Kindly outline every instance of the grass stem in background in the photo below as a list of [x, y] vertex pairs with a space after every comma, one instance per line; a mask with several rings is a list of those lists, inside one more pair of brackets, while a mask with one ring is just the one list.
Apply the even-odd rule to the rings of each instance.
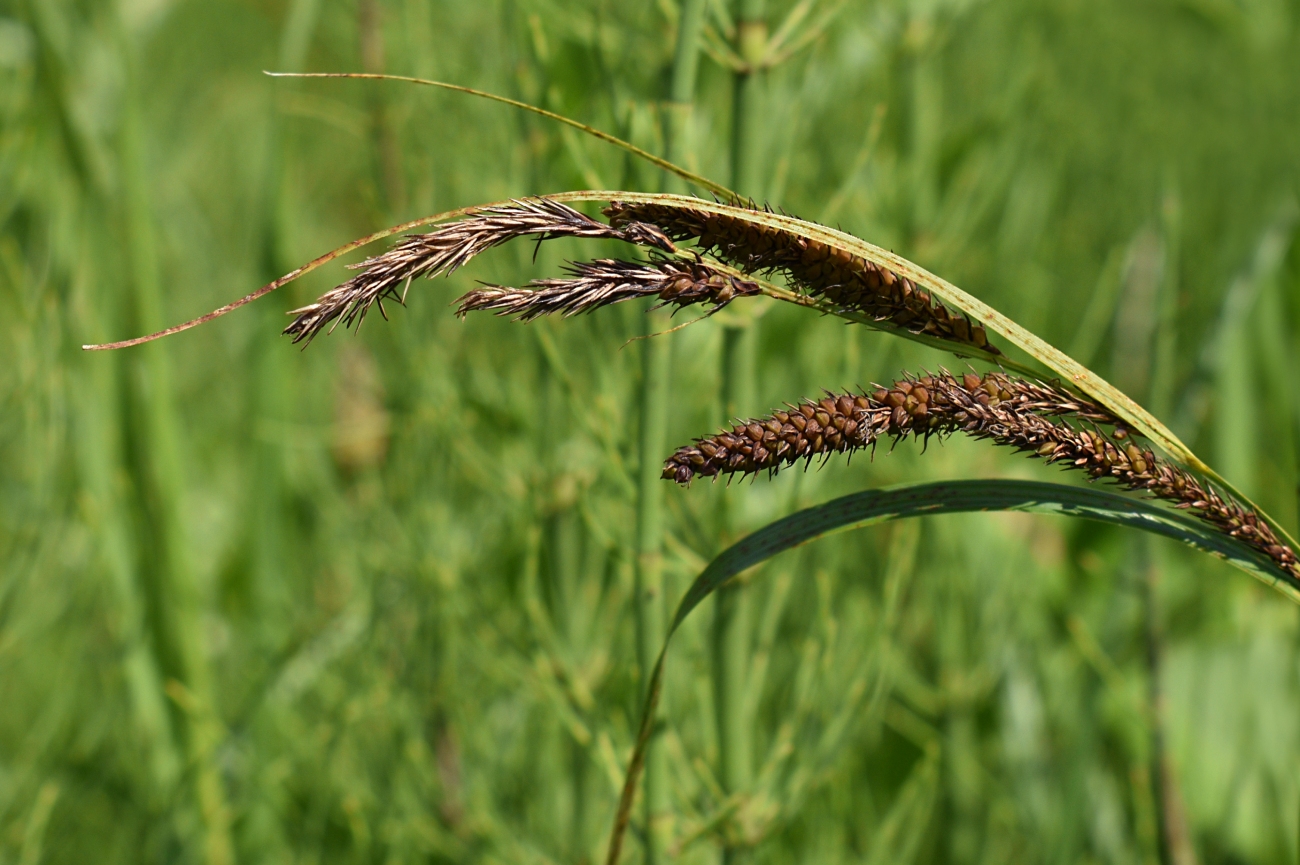
[[[666, 117], [665, 141], [668, 161], [680, 165], [689, 161], [692, 155], [691, 140], [696, 84], [698, 76], [700, 38], [706, 7], [706, 0], [685, 0], [681, 7]], [[665, 188], [678, 193], [685, 185], [681, 177], [665, 172]]]
[[[735, 581], [717, 592], [711, 638], [713, 687], [719, 756], [718, 777], [725, 795], [739, 794], [750, 786], [752, 771], [751, 721], [745, 715], [750, 639], [748, 591]], [[738, 0], [736, 23], [736, 52], [744, 64], [734, 72], [731, 142], [731, 187], [745, 196], [762, 198], [761, 179], [758, 171], [760, 134], [762, 127], [760, 66], [767, 51], [768, 30], [764, 14], [765, 0]], [[721, 362], [724, 423], [751, 410], [758, 321], [751, 317], [745, 323], [724, 325]], [[743, 485], [720, 495], [723, 540], [735, 538], [741, 529], [734, 506], [745, 492]], [[722, 860], [730, 865], [738, 860], [742, 850], [724, 841]]]
[[[283, 594], [288, 557], [289, 504], [287, 468], [288, 452], [283, 431], [291, 421], [290, 406], [295, 389], [295, 367], [282, 351], [259, 342], [253, 348], [256, 374], [250, 388], [251, 438], [252, 455], [247, 478], [246, 536], [250, 551], [250, 569], [242, 602], [257, 622], [270, 621], [268, 604]], [[260, 262], [263, 278], [270, 280], [290, 267], [290, 228], [293, 223], [287, 167], [290, 157], [278, 104], [274, 102], [268, 126], [261, 212], [262, 220]], [[306, 60], [319, 12], [320, 0], [292, 0], [280, 38], [279, 61], [287, 68], [299, 68]], [[288, 297], [265, 304], [259, 316], [268, 328], [282, 327]]]
[[[749, 593], [744, 584], [734, 581], [719, 588], [716, 594], [711, 639], [713, 687], [719, 758], [718, 779], [727, 795], [743, 792], [751, 783], [752, 769], [751, 719], [746, 717], [745, 706], [755, 701], [746, 694], [750, 648]], [[742, 415], [752, 403], [755, 351], [754, 322], [749, 327], [725, 326], [723, 333], [723, 388], [724, 423]], [[737, 539], [743, 531], [733, 497], [743, 495], [745, 486], [720, 490], [721, 536], [724, 544]], [[735, 862], [739, 850], [729, 845], [723, 848], [723, 861]]]
[[[666, 439], [671, 355], [670, 337], [651, 337], [641, 340], [642, 370], [638, 448], [635, 576], [634, 599], [638, 650], [637, 657], [642, 683], [648, 683], [655, 656], [664, 634], [665, 606], [662, 560], [663, 534], [663, 486], [660, 480], [659, 462]], [[661, 846], [660, 826], [667, 804], [663, 752], [653, 741], [647, 750], [644, 784], [644, 838], [646, 863], [656, 863]], [[646, 335], [656, 333], [661, 315], [649, 313], [644, 316]]]
[[[195, 806], [203, 829], [203, 861], [208, 865], [231, 865], [234, 856], [226, 794], [215, 751], [220, 735], [202, 627], [200, 603], [181, 514], [184, 485], [179, 439], [180, 434], [166, 350], [150, 344], [128, 367], [127, 393], [128, 458], [138, 504], [137, 516], [141, 550], [140, 571], [146, 586], [147, 616], [167, 693], [176, 708], [173, 715], [185, 749]], [[133, 286], [133, 311], [138, 327], [155, 330], [164, 321], [158, 240], [148, 189], [140, 101], [141, 80], [135, 68], [135, 50], [123, 22], [119, 22], [118, 40], [126, 75], [119, 142], [127, 254]]]
[[[148, 776], [154, 801], [163, 801], [175, 784], [183, 765], [155, 646], [151, 645], [145, 590], [139, 571], [142, 554], [132, 527], [132, 493], [122, 480], [129, 472], [123, 463], [124, 437], [130, 430], [122, 415], [126, 408], [122, 398], [123, 370], [133, 362], [125, 356], [109, 364], [88, 366], [77, 379], [78, 464], [91, 506], [97, 514], [96, 526], [117, 607], [115, 619], [121, 645], [122, 669], [132, 708], [132, 719], [139, 736], [147, 745]], [[86, 227], [108, 224], [102, 215], [104, 202], [92, 190], [86, 189]], [[93, 307], [83, 312], [91, 328], [119, 318], [114, 303], [103, 310]], [[85, 234], [92, 257], [109, 258], [108, 240], [89, 230]]]
[[[111, 619], [120, 646], [116, 649], [131, 708], [132, 732], [143, 742], [149, 790], [146, 800], [152, 808], [169, 797], [183, 765], [164, 687], [156, 644], [152, 644], [146, 588], [140, 576], [141, 551], [132, 517], [135, 499], [128, 483], [124, 436], [129, 435], [123, 391], [133, 360], [124, 356], [108, 364], [90, 364], [72, 374], [70, 384], [75, 408], [73, 432], [77, 440], [76, 459], [84, 508], [90, 512], [114, 602]], [[89, 270], [117, 291], [88, 294], [84, 305], [66, 304], [70, 331], [94, 333], [134, 324], [126, 312], [118, 268], [105, 262], [120, 262], [121, 235], [103, 228], [118, 223], [114, 202], [99, 172], [93, 170], [85, 136], [81, 136], [65, 91], [68, 59], [57, 49], [60, 37], [49, 8], [32, 4], [30, 22], [40, 61], [40, 93], [48, 101], [77, 193], [70, 202], [79, 216], [76, 258], [105, 268]]]
[[[569, 469], [562, 457], [569, 408], [564, 393], [565, 385], [542, 348], [537, 353], [542, 379], [539, 385], [543, 421], [540, 425], [546, 451], [547, 481], [537, 496], [536, 509], [543, 522], [545, 567], [541, 569], [545, 578], [552, 629], [558, 644], [559, 657], [553, 657], [551, 663], [557, 666], [576, 663], [581, 647], [579, 614], [584, 573], [581, 553], [585, 533], [575, 496], [562, 491], [573, 488], [573, 478], [564, 476]], [[567, 848], [570, 861], [581, 862], [586, 856], [587, 795], [590, 763], [584, 742], [571, 735], [566, 735], [571, 785]]]
[[[1165, 643], [1160, 588], [1164, 567], [1165, 551], [1150, 535], [1132, 539], [1139, 546], [1136, 557], [1144, 612], [1143, 622], [1147, 675], [1147, 706], [1150, 784], [1154, 799], [1158, 857], [1162, 865], [1196, 865], [1198, 859], [1191, 838], [1177, 772], [1169, 751], [1169, 738], [1164, 682]], [[1116, 365], [1118, 369], [1149, 364], [1148, 393], [1136, 395], [1145, 399], [1155, 417], [1168, 418], [1173, 402], [1174, 365], [1176, 361], [1181, 222], [1181, 209], [1176, 187], [1170, 184], [1161, 202], [1158, 286], [1148, 315], [1153, 321], [1154, 340], [1148, 352], [1134, 347], [1125, 350], [1125, 363]]]
[[[666, 604], [662, 562], [663, 534], [663, 487], [657, 470], [667, 435], [673, 340], [671, 335], [640, 339], [642, 377], [637, 470], [636, 561], [635, 598], [639, 667], [643, 687], [649, 685], [655, 658], [665, 633]], [[699, 40], [705, 5], [704, 0], [686, 0], [682, 6], [669, 88], [671, 105], [667, 115], [667, 162], [680, 163], [686, 154], [698, 68]], [[654, 865], [661, 857], [669, 801], [663, 749], [652, 741], [646, 751], [644, 777], [644, 862]], [[661, 309], [645, 313], [643, 334], [650, 335], [670, 328], [668, 310]], [[666, 173], [665, 182], [674, 183], [678, 179]]]
[[[393, 127], [392, 112], [387, 95], [378, 87], [368, 94], [370, 101], [369, 112], [370, 116], [371, 152], [374, 161], [375, 187], [378, 193], [379, 211], [385, 215], [383, 222], [391, 221], [391, 215], [405, 211], [405, 186], [402, 175], [402, 164], [400, 147]], [[386, 57], [383, 23], [384, 6], [377, 0], [360, 0], [358, 7], [358, 29], [360, 56], [365, 73], [384, 74]]]

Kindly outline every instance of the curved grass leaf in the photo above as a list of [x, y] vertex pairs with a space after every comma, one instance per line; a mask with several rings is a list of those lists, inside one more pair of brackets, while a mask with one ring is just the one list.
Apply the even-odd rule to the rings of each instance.
[[266, 72], [271, 77], [364, 79], [396, 81], [434, 87], [462, 93], [502, 103], [534, 113], [569, 126], [598, 139], [604, 141], [704, 189], [731, 201], [743, 201], [739, 194], [708, 178], [690, 171], [622, 139], [563, 115], [520, 101], [486, 91], [429, 79], [378, 73], [310, 73]]
[[925, 483], [856, 493], [794, 513], [753, 533], [718, 555], [692, 583], [678, 605], [652, 673], [635, 746], [622, 792], [607, 854], [607, 865], [618, 863], [661, 689], [666, 653], [673, 634], [694, 609], [717, 588], [736, 575], [784, 551], [834, 533], [901, 518], [977, 511], [1014, 511], [1071, 516], [1109, 524], [1128, 526], [1170, 538], [1220, 558], [1268, 584], [1300, 603], [1300, 582], [1275, 566], [1269, 558], [1183, 513], [1103, 490], [1032, 481], [974, 480]]

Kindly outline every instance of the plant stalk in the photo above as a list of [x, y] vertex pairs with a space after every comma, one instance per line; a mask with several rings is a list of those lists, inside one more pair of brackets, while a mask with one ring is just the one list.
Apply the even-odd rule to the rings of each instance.
[[[734, 581], [719, 588], [716, 594], [711, 640], [713, 684], [719, 760], [719, 779], [726, 794], [738, 793], [748, 787], [752, 776], [750, 723], [745, 714], [750, 637], [749, 605], [744, 585]], [[723, 393], [724, 423], [744, 415], [752, 406], [753, 361], [756, 353], [754, 327], [753, 323], [749, 328], [729, 326], [723, 332]], [[737, 539], [740, 532], [740, 521], [729, 496], [742, 494], [745, 487], [722, 488], [719, 507], [720, 527], [724, 547]], [[728, 844], [723, 851], [723, 861], [734, 862], [739, 851]]]
[[[193, 794], [203, 831], [203, 860], [208, 865], [229, 865], [234, 859], [226, 794], [215, 753], [221, 734], [202, 635], [200, 603], [181, 516], [184, 485], [177, 416], [167, 357], [162, 346], [148, 345], [127, 369], [124, 437], [138, 511], [139, 571], [145, 587], [146, 613], [159, 668], [166, 680], [165, 689], [176, 709], [173, 716], [185, 748]], [[133, 310], [137, 325], [150, 330], [163, 322], [161, 265], [148, 190], [139, 89], [133, 46], [122, 22], [117, 23], [117, 37], [126, 74], [119, 145], [120, 149], [125, 244], [134, 291]]]
[[1152, 538], [1142, 537], [1143, 598], [1145, 610], [1145, 643], [1148, 674], [1147, 704], [1149, 724], [1150, 772], [1156, 807], [1155, 820], [1158, 832], [1157, 847], [1160, 865], [1197, 865], [1198, 860], [1190, 836], [1185, 807], [1178, 786], [1177, 775], [1168, 751], [1166, 731], [1166, 703], [1163, 690], [1163, 669], [1164, 647], [1158, 591], [1161, 571], [1159, 549]]
[[[662, 500], [664, 485], [660, 477], [660, 464], [667, 440], [668, 400], [671, 369], [672, 337], [664, 336], [641, 339], [642, 372], [637, 487], [635, 599], [638, 660], [643, 686], [649, 686], [650, 673], [665, 635], [666, 605], [662, 563], [663, 529]], [[686, 152], [697, 77], [700, 36], [706, 0], [685, 0], [682, 7], [669, 90], [670, 102], [665, 137], [669, 162], [679, 162]], [[668, 804], [663, 750], [652, 741], [647, 748], [644, 775], [644, 860], [647, 865], [656, 865], [664, 845], [665, 820]], [[670, 329], [667, 310], [658, 310], [644, 315], [644, 336]], [[664, 183], [680, 191], [681, 180], [666, 174]]]
[[[287, 501], [286, 450], [282, 431], [290, 418], [289, 407], [295, 392], [293, 369], [281, 345], [259, 341], [253, 361], [256, 374], [249, 396], [253, 421], [246, 531], [251, 550], [247, 605], [253, 616], [264, 622], [274, 597], [283, 592], [284, 576], [290, 560], [286, 550], [288, 523], [286, 516]], [[262, 244], [260, 254], [263, 271], [270, 280], [290, 267], [290, 205], [288, 176], [285, 169], [289, 156], [284, 138], [284, 130], [274, 98], [268, 125], [267, 159], [263, 183]], [[278, 47], [281, 67], [294, 69], [303, 67], [318, 17], [320, 0], [292, 0]], [[287, 297], [267, 305], [260, 315], [267, 333], [283, 328], [284, 314], [290, 308]]]
[[[681, 165], [690, 154], [689, 142], [699, 64], [699, 46], [706, 5], [705, 0], [686, 0], [682, 5], [671, 80], [665, 137], [668, 161]], [[685, 187], [684, 181], [669, 173], [665, 178], [668, 191], [682, 191]]]
[[[544, 347], [539, 347], [539, 367], [544, 373], [538, 389], [541, 396], [542, 438], [549, 481], [538, 498], [537, 508], [543, 517], [545, 567], [541, 569], [545, 582], [549, 613], [562, 657], [553, 661], [558, 664], [577, 663], [581, 655], [581, 624], [582, 582], [586, 575], [582, 553], [586, 534], [575, 497], [558, 491], [568, 488], [563, 476], [570, 470], [561, 456], [567, 412], [564, 396], [565, 384], [549, 360]], [[568, 826], [569, 858], [573, 863], [586, 861], [586, 835], [590, 765], [586, 744], [574, 737], [568, 737], [571, 798]]]
[[[662, 509], [663, 484], [660, 478], [660, 462], [667, 438], [668, 390], [671, 371], [671, 345], [668, 337], [652, 337], [641, 340], [643, 381], [641, 392], [638, 452], [635, 595], [638, 666], [643, 686], [649, 683], [650, 673], [665, 633], [665, 604], [662, 567], [663, 526]], [[662, 820], [667, 804], [662, 750], [653, 741], [646, 752], [644, 782], [645, 862], [649, 865], [657, 862], [662, 843]], [[656, 332], [664, 316], [647, 313], [643, 333], [648, 335]]]
[[[1198, 860], [1191, 839], [1184, 805], [1177, 781], [1177, 775], [1168, 751], [1163, 683], [1164, 640], [1159, 588], [1162, 574], [1162, 550], [1152, 537], [1137, 538], [1142, 601], [1145, 609], [1144, 638], [1147, 672], [1147, 708], [1149, 753], [1148, 770], [1155, 808], [1156, 850], [1161, 865], [1196, 865]], [[1180, 211], [1176, 192], [1171, 190], [1163, 197], [1161, 218], [1161, 278], [1151, 310], [1154, 318], [1154, 343], [1148, 355], [1150, 359], [1149, 392], [1145, 395], [1155, 417], [1167, 417], [1172, 407], [1174, 365], [1176, 356]], [[1124, 354], [1133, 360], [1144, 355], [1137, 347], [1127, 347]]]
[[759, 149], [756, 145], [763, 127], [760, 101], [762, 93], [761, 67], [767, 51], [768, 31], [765, 15], [765, 0], [738, 0], [736, 31], [736, 49], [745, 66], [735, 74], [733, 100], [733, 123], [731, 148], [733, 188], [742, 196], [754, 197], [760, 180], [758, 169]]
[[[389, 215], [405, 210], [405, 192], [402, 172], [400, 148], [393, 126], [389, 104], [381, 90], [371, 91], [369, 109], [375, 181], [379, 197], [380, 210], [387, 220]], [[361, 60], [365, 73], [383, 74], [386, 63], [386, 54], [382, 19], [383, 9], [378, 0], [360, 0], [358, 7], [358, 32]]]
[[[744, 794], [752, 779], [751, 730], [743, 708], [754, 701], [746, 699], [750, 629], [747, 595], [742, 584], [731, 583], [717, 591], [711, 643], [719, 761], [718, 776], [724, 792], [729, 795]], [[733, 84], [733, 119], [731, 144], [732, 188], [744, 196], [761, 197], [759, 169], [762, 83], [760, 69], [767, 51], [768, 34], [764, 0], [739, 0], [736, 19], [736, 49], [745, 66], [736, 72]], [[722, 388], [724, 423], [751, 410], [757, 338], [757, 318], [744, 324], [726, 326], [723, 333]], [[724, 540], [731, 542], [741, 529], [729, 495], [741, 496], [745, 487], [723, 490], [720, 512]], [[744, 848], [725, 838], [721, 859], [730, 865], [741, 860]]]
[[[166, 801], [183, 767], [158, 657], [151, 644], [146, 599], [139, 572], [142, 556], [134, 535], [131, 516], [131, 491], [122, 479], [130, 471], [123, 463], [123, 439], [128, 430], [121, 387], [125, 379], [123, 368], [130, 359], [123, 357], [85, 369], [77, 380], [78, 463], [84, 491], [99, 517], [98, 537], [116, 601], [118, 637], [121, 643], [123, 676], [130, 695], [137, 736], [146, 743], [153, 802]], [[116, 304], [106, 304], [102, 311], [93, 305], [85, 316], [88, 326], [116, 319]], [[102, 201], [93, 201], [87, 194], [87, 228], [111, 224], [103, 215]], [[88, 229], [87, 234], [103, 261], [112, 258], [107, 239], [96, 238]]]

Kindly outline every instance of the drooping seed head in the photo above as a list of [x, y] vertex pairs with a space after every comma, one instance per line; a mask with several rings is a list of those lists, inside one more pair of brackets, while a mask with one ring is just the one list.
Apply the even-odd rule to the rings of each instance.
[[992, 354], [1001, 353], [989, 343], [983, 326], [958, 314], [954, 314], [922, 288], [901, 275], [843, 250], [768, 225], [757, 225], [732, 216], [661, 204], [615, 202], [604, 210], [613, 226], [651, 222], [676, 241], [696, 240], [698, 248], [748, 273], [782, 273], [792, 285], [812, 296], [826, 299], [842, 310], [860, 313], [905, 329]]
[[360, 323], [373, 305], [386, 317], [383, 301], [392, 300], [402, 305], [412, 280], [421, 276], [430, 278], [454, 272], [478, 254], [519, 237], [536, 237], [539, 241], [562, 237], [621, 240], [667, 252], [676, 251], [671, 239], [655, 226], [629, 219], [617, 228], [598, 221], [560, 202], [544, 198], [517, 200], [508, 205], [486, 208], [457, 221], [438, 226], [433, 232], [406, 236], [388, 251], [352, 267], [363, 272], [321, 296], [316, 302], [291, 312], [295, 320], [284, 330], [296, 342], [309, 341], [328, 326], [331, 332], [340, 320], [348, 327]]
[[[1101, 407], [1045, 383], [1028, 381], [998, 373], [957, 377], [947, 374], [907, 378], [865, 394], [831, 394], [816, 403], [809, 401], [679, 449], [666, 461], [662, 476], [683, 485], [702, 477], [776, 471], [795, 462], [871, 447], [883, 436], [893, 438], [943, 436], [958, 432], [995, 442], [1134, 491], [1146, 492], [1181, 509], [1189, 509], [1205, 522], [1272, 558], [1278, 566], [1300, 579], [1298, 558], [1256, 511], [1221, 493], [1195, 475], [1133, 442], [1129, 431]], [[1072, 427], [1067, 419], [1115, 427], [1116, 433], [1107, 434], [1100, 427]]]

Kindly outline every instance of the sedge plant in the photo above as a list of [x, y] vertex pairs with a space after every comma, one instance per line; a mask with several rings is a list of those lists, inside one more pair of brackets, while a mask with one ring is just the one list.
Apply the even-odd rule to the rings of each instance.
[[[1300, 601], [1300, 573], [1294, 540], [1252, 500], [1231, 486], [1135, 400], [1016, 322], [929, 271], [855, 236], [756, 204], [716, 182], [554, 113], [491, 96], [590, 132], [714, 195], [714, 200], [673, 193], [574, 191], [466, 208], [394, 226], [336, 249], [208, 316], [140, 338], [86, 348], [117, 348], [151, 341], [231, 311], [366, 243], [433, 225], [356, 266], [358, 274], [294, 313], [286, 333], [303, 344], [341, 324], [355, 327], [373, 308], [387, 316], [386, 303], [404, 304], [415, 278], [448, 275], [479, 254], [517, 238], [541, 242], [558, 237], [621, 242], [624, 255], [574, 263], [564, 275], [546, 275], [520, 288], [487, 285], [460, 298], [459, 313], [487, 310], [526, 321], [550, 314], [572, 315], [647, 297], [658, 307], [692, 308], [702, 316], [761, 295], [945, 350], [957, 358], [952, 369], [914, 370], [891, 383], [811, 398], [791, 393], [792, 404], [681, 446], [653, 471], [664, 483], [751, 476], [803, 463], [836, 463], [854, 452], [962, 434], [1107, 482], [1120, 492], [1055, 483], [991, 480], [941, 482], [865, 491], [792, 514], [754, 532], [715, 557], [683, 595], [653, 656], [644, 650], [649, 635], [661, 631], [644, 612], [640, 631], [646, 691], [636, 742], [626, 770], [606, 859], [618, 863], [642, 774], [647, 781], [647, 823], [654, 823], [659, 782], [652, 753], [668, 640], [695, 608], [734, 576], [782, 551], [841, 529], [926, 514], [984, 510], [1039, 511], [1140, 528], [1222, 558]], [[645, 368], [641, 457], [658, 441], [648, 421], [667, 397], [653, 388], [667, 380], [666, 361], [648, 358]], [[638, 555], [655, 552], [653, 512], [639, 516]], [[603, 220], [571, 207], [584, 202], [601, 204]]]

